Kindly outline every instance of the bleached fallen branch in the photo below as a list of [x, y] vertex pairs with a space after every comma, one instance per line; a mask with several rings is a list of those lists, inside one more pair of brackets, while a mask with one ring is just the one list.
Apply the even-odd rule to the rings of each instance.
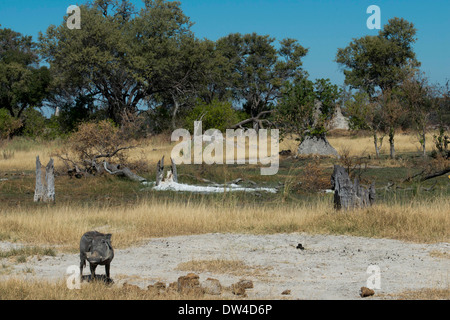
[[140, 182], [145, 182], [148, 180], [144, 178], [137, 175], [131, 171], [128, 167], [120, 168], [119, 167], [121, 166], [112, 165], [104, 161], [103, 166], [106, 172], [112, 175], [121, 176], [123, 176], [133, 181]]

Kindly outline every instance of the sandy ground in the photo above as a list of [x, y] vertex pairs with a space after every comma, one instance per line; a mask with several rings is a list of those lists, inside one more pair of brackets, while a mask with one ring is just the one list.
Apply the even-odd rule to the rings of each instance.
[[[189, 271], [181, 271], [176, 268], [180, 263], [196, 260], [241, 260], [250, 268], [241, 272], [226, 274], [203, 272], [196, 272], [200, 277], [201, 282], [211, 277], [219, 280], [223, 286], [228, 286], [242, 279], [253, 280], [254, 288], [247, 291], [248, 299], [360, 299], [359, 291], [362, 286], [367, 286], [368, 279], [373, 280], [377, 275], [376, 271], [367, 274], [368, 266], [377, 266], [379, 271], [380, 289], [375, 289], [376, 295], [370, 299], [375, 299], [383, 294], [394, 294], [409, 289], [434, 288], [447, 288], [449, 284], [450, 260], [448, 256], [450, 243], [430, 244], [418, 244], [386, 239], [373, 239], [357, 237], [300, 234], [253, 235], [233, 234], [207, 234], [201, 235], [151, 239], [140, 246], [121, 250], [115, 249], [115, 257], [111, 265], [111, 275], [117, 286], [126, 282], [137, 285], [143, 288], [158, 281], [168, 283], [176, 281], [179, 276], [186, 275]], [[72, 265], [79, 266], [79, 256], [75, 254], [60, 254], [54, 257], [31, 258], [25, 263], [19, 264], [6, 259], [0, 261], [4, 267], [9, 265], [10, 272], [0, 277], [17, 276], [49, 280], [65, 279], [67, 268]], [[19, 245], [2, 242], [0, 246], [0, 250], [6, 250]], [[97, 274], [104, 274], [104, 268], [99, 265]], [[291, 290], [291, 295], [280, 295], [284, 290]], [[305, 250], [297, 249], [298, 244], [302, 244]]]

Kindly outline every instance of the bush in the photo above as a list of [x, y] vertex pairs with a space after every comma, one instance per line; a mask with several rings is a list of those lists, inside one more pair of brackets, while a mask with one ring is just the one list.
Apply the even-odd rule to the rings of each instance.
[[23, 114], [23, 126], [21, 132], [23, 136], [31, 138], [41, 138], [47, 140], [51, 140], [55, 139], [64, 135], [62, 131], [57, 117], [53, 115], [49, 119], [44, 116], [41, 112], [33, 108], [28, 108]]
[[441, 127], [438, 134], [433, 135], [433, 139], [435, 146], [437, 150], [433, 150], [432, 156], [436, 158], [438, 154], [446, 159], [450, 159], [450, 148], [449, 150], [450, 142], [450, 136], [446, 134], [445, 129]]
[[315, 158], [307, 164], [302, 172], [299, 177], [301, 184], [297, 186], [297, 193], [314, 193], [323, 190], [331, 188], [331, 182], [330, 175], [320, 166], [320, 162], [319, 158]]
[[[124, 147], [125, 142], [119, 129], [112, 121], [104, 120], [97, 123], [93, 122], [83, 123], [78, 126], [78, 130], [69, 137], [69, 144], [71, 149], [82, 163], [86, 161], [91, 161], [96, 157], [100, 155], [111, 155], [120, 148]], [[125, 152], [117, 152], [114, 156], [108, 157], [112, 160], [117, 160], [119, 164], [126, 161], [126, 157]]]
[[203, 130], [213, 129], [217, 129], [223, 132], [227, 129], [245, 119], [246, 119], [245, 114], [235, 110], [230, 102], [226, 102], [215, 99], [209, 104], [199, 101], [194, 109], [189, 113], [185, 119], [185, 125], [193, 134], [194, 122], [201, 120]]
[[42, 113], [37, 110], [33, 108], [29, 108], [23, 112], [23, 124], [22, 133], [24, 136], [34, 138], [43, 136], [45, 131], [46, 125], [46, 120]]
[[10, 115], [10, 114], [6, 109], [0, 108], [0, 139], [7, 139], [11, 138], [14, 134], [22, 125], [22, 124], [21, 120], [17, 119], [16, 119]]

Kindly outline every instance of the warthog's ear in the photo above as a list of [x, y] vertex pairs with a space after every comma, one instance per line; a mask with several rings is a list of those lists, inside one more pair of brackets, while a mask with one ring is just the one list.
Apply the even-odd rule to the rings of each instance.
[[111, 240], [112, 234], [106, 234], [105, 237], [107, 240]]

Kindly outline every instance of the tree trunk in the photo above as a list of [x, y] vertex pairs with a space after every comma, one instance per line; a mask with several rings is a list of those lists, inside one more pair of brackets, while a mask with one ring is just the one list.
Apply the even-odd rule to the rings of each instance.
[[390, 157], [391, 159], [395, 159], [395, 142], [394, 140], [395, 132], [393, 128], [391, 128], [389, 132], [389, 136], [390, 150]]
[[35, 187], [34, 202], [39, 202], [43, 201], [45, 190], [44, 191], [44, 186], [42, 183], [42, 177], [41, 166], [42, 166], [39, 159], [39, 156], [37, 156], [36, 161], [36, 182]]
[[163, 180], [164, 168], [164, 155], [163, 157], [159, 162], [158, 160], [156, 175], [156, 186], [159, 186], [162, 180]]
[[375, 203], [376, 196], [374, 183], [368, 188], [362, 187], [357, 179], [352, 183], [347, 173], [343, 167], [335, 165], [333, 174], [331, 180], [332, 187], [335, 191], [334, 198], [334, 206], [336, 210], [349, 210], [357, 208], [363, 208], [371, 206]]
[[55, 190], [54, 167], [54, 163], [53, 159], [50, 159], [50, 161], [46, 167], [46, 188], [44, 196], [44, 202], [55, 202]]
[[374, 143], [376, 154], [376, 156], [377, 160], [380, 156], [380, 151], [382, 146], [383, 140], [383, 138], [381, 138], [379, 139], [376, 131], [374, 131], [373, 134], [374, 139]]
[[427, 157], [426, 150], [426, 129], [424, 128], [423, 127], [420, 139], [421, 140], [422, 150], [422, 154], [425, 159]]
[[38, 156], [36, 159], [36, 182], [35, 189], [34, 202], [55, 202], [55, 194], [54, 173], [54, 162], [52, 158], [46, 167], [45, 184], [42, 181], [42, 166]]
[[176, 183], [178, 183], [178, 177], [176, 165], [172, 158], [171, 157], [172, 171], [173, 177], [173, 181]]
[[174, 108], [172, 114], [172, 129], [174, 130], [178, 129], [176, 127], [176, 118], [178, 111], [180, 107], [180, 105], [176, 98], [174, 97], [173, 96]]

